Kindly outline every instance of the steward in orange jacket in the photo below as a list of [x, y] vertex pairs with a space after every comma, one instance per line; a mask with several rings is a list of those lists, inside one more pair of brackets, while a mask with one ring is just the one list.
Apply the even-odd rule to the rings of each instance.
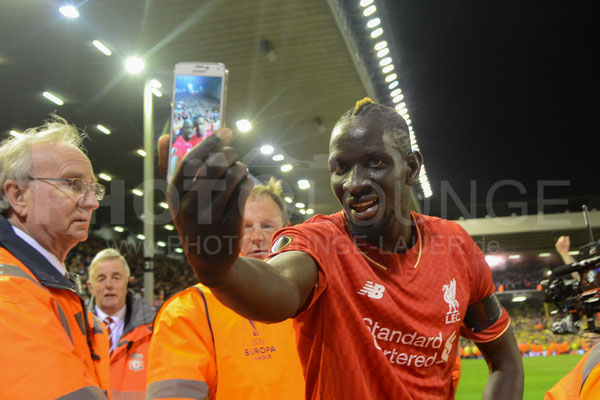
[[258, 399], [262, 400], [275, 399], [295, 400], [304, 399], [304, 380], [295, 343], [291, 319], [275, 324], [265, 324], [249, 320], [238, 315], [221, 304], [207, 288], [199, 284], [174, 295], [162, 306], [157, 315], [149, 352], [148, 383], [147, 399], [204, 399], [217, 400]]
[[[153, 308], [146, 303], [140, 295], [128, 290], [126, 301], [125, 326], [116, 348], [110, 356], [110, 391], [112, 400], [119, 400], [123, 399], [132, 400], [144, 400], [146, 391], [147, 358], [151, 335], [153, 321], [156, 314]], [[94, 301], [92, 300], [89, 306], [90, 311], [95, 312]]]
[[599, 398], [600, 394], [600, 343], [586, 353], [575, 367], [553, 387], [546, 393], [545, 400], [594, 400]]
[[106, 333], [101, 322], [86, 310], [83, 301], [76, 292], [74, 282], [61, 275], [42, 255], [17, 235], [4, 217], [0, 215], [0, 342], [2, 346], [0, 361], [2, 368], [0, 375], [0, 398], [4, 400], [19, 399], [105, 399], [109, 384], [108, 369], [108, 346]]

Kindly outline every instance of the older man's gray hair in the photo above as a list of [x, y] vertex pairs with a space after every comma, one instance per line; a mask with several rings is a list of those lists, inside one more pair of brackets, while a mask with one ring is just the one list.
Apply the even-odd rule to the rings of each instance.
[[85, 149], [82, 142], [86, 135], [73, 126], [68, 124], [63, 118], [53, 115], [51, 120], [46, 121], [42, 126], [28, 129], [22, 133], [18, 133], [0, 142], [0, 214], [7, 216], [10, 206], [5, 196], [4, 187], [7, 180], [13, 180], [22, 183], [26, 182], [29, 178], [32, 166], [31, 159], [31, 155], [32, 147], [39, 143], [52, 143], [56, 142], [74, 146], [85, 153]]

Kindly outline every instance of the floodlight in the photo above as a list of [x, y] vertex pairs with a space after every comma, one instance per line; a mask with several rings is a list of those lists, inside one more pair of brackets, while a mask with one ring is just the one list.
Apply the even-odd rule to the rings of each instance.
[[145, 63], [143, 59], [139, 57], [130, 57], [126, 59], [125, 64], [125, 68], [127, 72], [134, 75], [139, 73], [144, 70], [145, 66]]
[[243, 133], [249, 132], [252, 128], [252, 125], [250, 121], [246, 119], [241, 119], [243, 120], [238, 120], [236, 123], [236, 125], [239, 131]]

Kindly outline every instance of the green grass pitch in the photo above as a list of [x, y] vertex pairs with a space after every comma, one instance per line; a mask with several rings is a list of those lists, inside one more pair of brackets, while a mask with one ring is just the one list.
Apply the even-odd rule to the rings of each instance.
[[[525, 376], [524, 397], [525, 400], [532, 400], [543, 399], [545, 392], [549, 389], [573, 368], [577, 363], [581, 359], [582, 355], [557, 355], [559, 356], [539, 357], [524, 357], [523, 360]], [[483, 392], [483, 388], [487, 380], [488, 370], [486, 363], [483, 359], [463, 359], [461, 362], [461, 375], [456, 396], [456, 400], [480, 400]]]

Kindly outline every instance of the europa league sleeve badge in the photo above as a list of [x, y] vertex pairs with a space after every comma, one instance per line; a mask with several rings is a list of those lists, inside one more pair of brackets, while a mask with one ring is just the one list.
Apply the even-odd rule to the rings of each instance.
[[270, 250], [270, 253], [275, 253], [280, 251], [292, 243], [293, 240], [292, 237], [286, 235], [277, 239]]

